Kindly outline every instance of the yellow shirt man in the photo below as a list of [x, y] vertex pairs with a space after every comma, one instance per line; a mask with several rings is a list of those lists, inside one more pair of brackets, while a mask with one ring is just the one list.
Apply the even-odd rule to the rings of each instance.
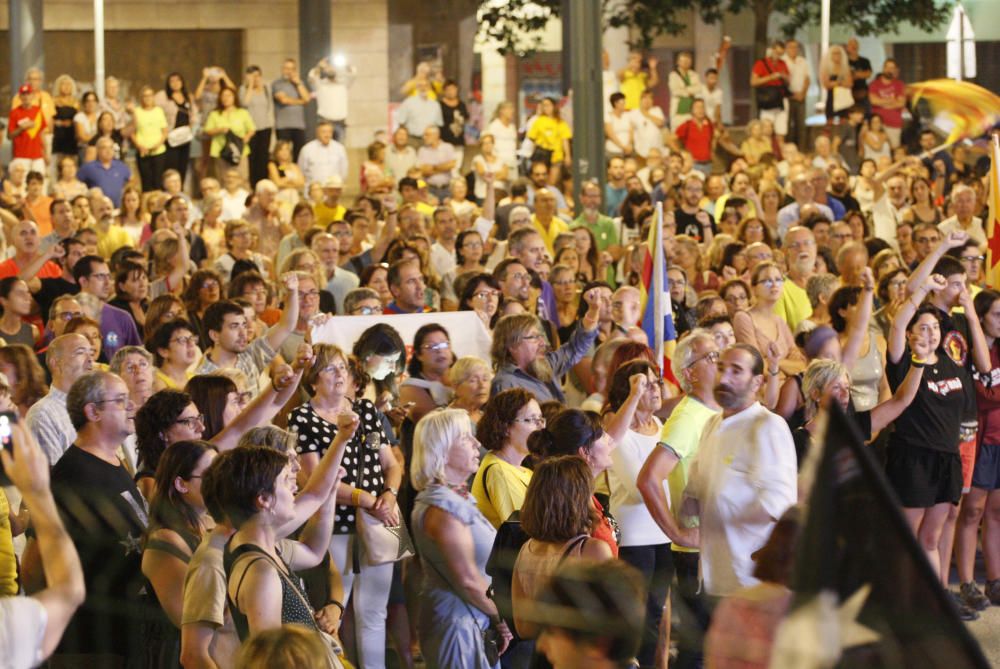
[[537, 215], [532, 215], [532, 223], [536, 231], [541, 235], [549, 253], [554, 257], [554, 243], [557, 236], [562, 233], [570, 231], [569, 224], [557, 216], [553, 216], [548, 225], [544, 225], [538, 218]]

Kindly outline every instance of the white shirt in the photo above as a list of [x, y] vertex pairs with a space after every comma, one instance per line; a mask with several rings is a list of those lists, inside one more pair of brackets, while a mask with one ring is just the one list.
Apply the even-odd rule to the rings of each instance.
[[[516, 167], [517, 163], [517, 150], [518, 146], [517, 133], [517, 128], [515, 124], [504, 125], [499, 119], [494, 119], [489, 124], [485, 132], [494, 136], [495, 151], [496, 155], [507, 165]], [[516, 176], [513, 172], [510, 176]]]
[[337, 175], [346, 181], [348, 174], [348, 160], [344, 146], [332, 138], [328, 144], [323, 145], [317, 138], [303, 145], [299, 155], [298, 164], [308, 185], [316, 181], [321, 184], [329, 177]]
[[353, 82], [353, 76], [348, 72], [337, 71], [337, 78], [333, 79], [321, 76], [317, 68], [313, 68], [309, 73], [308, 79], [312, 89], [315, 93], [317, 102], [317, 115], [322, 118], [333, 121], [344, 121], [348, 114], [348, 86]]
[[605, 115], [610, 114], [612, 110], [610, 102], [610, 97], [612, 94], [620, 91], [619, 81], [616, 73], [612, 70], [602, 70], [602, 90], [604, 105], [604, 111]]
[[700, 568], [706, 592], [714, 596], [725, 596], [740, 588], [759, 583], [753, 575], [754, 565], [750, 555], [764, 545], [776, 521], [796, 500], [796, 451], [787, 423], [755, 401], [749, 408], [728, 417], [719, 412], [707, 422], [689, 471], [685, 496], [698, 499], [700, 524]]
[[46, 627], [48, 623], [48, 614], [43, 605], [36, 598], [16, 596], [0, 598], [0, 648], [5, 649], [0, 661], [0, 669], [29, 669], [38, 665], [42, 660], [42, 647]]
[[25, 421], [30, 431], [51, 465], [55, 465], [68, 448], [75, 441], [77, 434], [66, 408], [67, 394], [53, 386], [48, 394], [36, 401], [27, 411]]
[[[664, 145], [662, 126], [658, 126], [638, 109], [627, 112], [633, 135], [633, 146], [635, 153], [644, 158], [648, 155], [649, 150], [653, 148], [662, 149]], [[664, 121], [664, 113], [658, 106], [654, 106], [649, 109], [649, 114]]]
[[902, 208], [898, 208], [892, 204], [887, 193], [883, 193], [882, 197], [874, 202], [871, 209], [874, 236], [889, 242], [892, 247], [898, 250], [897, 228], [899, 222], [902, 218]]
[[723, 106], [724, 94], [722, 88], [717, 85], [714, 90], [709, 91], [707, 87], [704, 87], [701, 98], [704, 100], [707, 118], [714, 123], [716, 122], [716, 110]]
[[456, 267], [457, 263], [455, 251], [450, 251], [443, 247], [438, 241], [431, 245], [430, 254], [430, 262], [432, 267], [439, 277], [445, 274]]
[[[631, 124], [629, 112], [623, 112], [621, 116], [618, 116], [613, 113], [606, 115], [604, 120], [606, 124], [610, 124], [613, 132], [618, 141], [626, 145], [630, 144], [630, 139]], [[606, 139], [606, 153], [613, 155], [623, 155], [623, 150], [609, 139]]]
[[793, 60], [786, 54], [781, 58], [788, 68], [790, 76], [788, 88], [791, 93], [800, 93], [803, 89], [809, 76], [809, 68], [808, 61], [800, 54]]
[[[630, 429], [612, 452], [613, 467], [608, 470], [609, 485], [611, 493], [611, 512], [617, 521], [621, 532], [620, 546], [634, 546], [657, 545], [670, 543], [669, 539], [658, 526], [646, 506], [636, 484], [639, 473], [647, 458], [658, 446], [662, 424], [657, 418], [653, 417], [657, 429], [653, 435], [645, 435]], [[664, 492], [669, 500], [669, 493], [664, 482]]]
[[951, 216], [938, 224], [938, 228], [943, 236], [947, 236], [950, 232], [957, 231], [964, 231], [969, 233], [971, 239], [975, 241], [981, 246], [987, 245], [987, 239], [983, 224], [982, 219], [978, 217], [973, 217], [971, 224], [968, 228], [963, 228], [959, 222], [956, 216]]
[[220, 194], [222, 202], [222, 212], [220, 220], [225, 221], [241, 219], [246, 210], [246, 201], [249, 195], [249, 191], [240, 187], [234, 194], [226, 190], [222, 190]]

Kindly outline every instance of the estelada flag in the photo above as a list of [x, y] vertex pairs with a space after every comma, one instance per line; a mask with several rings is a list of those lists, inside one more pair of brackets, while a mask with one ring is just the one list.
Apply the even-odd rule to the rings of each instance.
[[975, 639], [959, 619], [953, 602], [942, 586], [903, 515], [898, 500], [851, 420], [836, 406], [831, 406], [820, 452], [808, 454], [802, 475], [813, 482], [798, 543], [790, 587], [794, 593], [793, 601], [776, 634], [770, 665], [771, 669], [815, 669], [831, 667], [875, 669], [986, 669], [990, 666]]
[[994, 134], [990, 143], [991, 163], [988, 191], [989, 195], [989, 219], [987, 223], [987, 246], [986, 281], [987, 285], [995, 289], [1000, 287], [1000, 138]]

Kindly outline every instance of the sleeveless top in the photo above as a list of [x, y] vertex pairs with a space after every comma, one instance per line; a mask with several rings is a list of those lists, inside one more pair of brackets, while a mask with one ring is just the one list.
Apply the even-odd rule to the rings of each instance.
[[11, 334], [4, 332], [0, 332], [0, 336], [8, 345], [17, 344], [23, 344], [34, 350], [35, 339], [32, 333], [32, 329], [30, 324], [22, 321], [19, 329], [17, 333]]
[[884, 369], [882, 357], [876, 344], [874, 333], [869, 332], [869, 349], [867, 354], [857, 359], [850, 371], [851, 384], [850, 388], [852, 403], [856, 411], [871, 411], [878, 403], [880, 384]]
[[[237, 632], [242, 642], [250, 636], [248, 619], [237, 606], [236, 600], [247, 572], [254, 563], [261, 560], [267, 560], [279, 575], [282, 589], [281, 618], [282, 625], [291, 623], [303, 625], [313, 630], [318, 630], [314, 616], [314, 612], [300, 583], [283, 559], [276, 560], [258, 546], [251, 544], [243, 544], [234, 549], [230, 548], [231, 539], [226, 545], [224, 553], [224, 566], [227, 577], [227, 600]], [[236, 586], [235, 598], [229, 595], [228, 580], [233, 577], [235, 565], [245, 555], [252, 556], [243, 561], [245, 565]]]

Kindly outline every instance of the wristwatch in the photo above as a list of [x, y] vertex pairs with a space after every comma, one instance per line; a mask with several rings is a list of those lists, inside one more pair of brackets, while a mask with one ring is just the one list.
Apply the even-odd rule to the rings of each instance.
[[396, 497], [398, 497], [398, 489], [390, 486], [386, 486], [383, 488], [383, 492], [390, 492]]

